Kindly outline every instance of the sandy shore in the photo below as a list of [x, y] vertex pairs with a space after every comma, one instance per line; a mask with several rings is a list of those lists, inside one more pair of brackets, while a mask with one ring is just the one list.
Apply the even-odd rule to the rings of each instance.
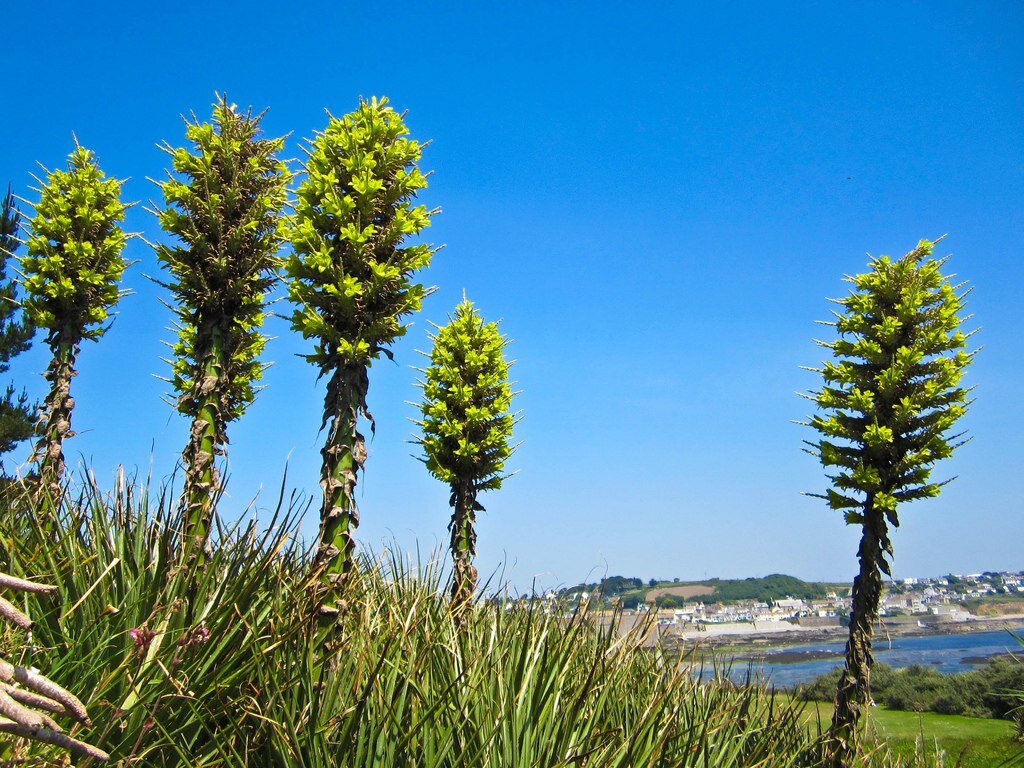
[[[835, 641], [845, 639], [848, 634], [848, 628], [844, 626], [824, 627], [802, 627], [786, 622], [750, 622], [726, 624], [710, 624], [700, 631], [690, 627], [679, 630], [675, 627], [660, 627], [662, 642], [683, 644], [771, 646]], [[879, 622], [875, 629], [876, 637], [909, 637], [1020, 629], [1024, 622], [1024, 613], [994, 618], [977, 618], [960, 621], [924, 621], [925, 626], [919, 626], [917, 617], [902, 617], [898, 619]]]
[[[842, 641], [849, 635], [847, 626], [803, 627], [787, 622], [758, 622], [707, 624], [699, 631], [691, 625], [660, 626], [653, 624], [650, 615], [630, 613], [619, 616], [618, 632], [622, 634], [635, 629], [638, 624], [646, 624], [648, 629], [643, 642], [644, 646], [684, 649], [699, 645], [707, 647], [774, 647], [799, 644]], [[1019, 630], [1024, 624], [1024, 613], [997, 617], [975, 618], [960, 621], [940, 620], [933, 616], [898, 617], [879, 622], [875, 630], [875, 638], [928, 636], [1004, 630]]]

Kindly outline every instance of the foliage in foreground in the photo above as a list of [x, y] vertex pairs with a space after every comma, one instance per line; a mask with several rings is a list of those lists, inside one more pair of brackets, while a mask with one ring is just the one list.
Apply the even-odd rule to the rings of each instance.
[[[875, 664], [872, 674], [872, 696], [877, 703], [890, 709], [984, 718], [1012, 719], [1018, 704], [1015, 692], [1024, 690], [1024, 662], [1009, 658], [995, 658], [979, 668], [955, 674], [943, 674], [932, 668], [914, 664], [897, 670], [884, 663]], [[800, 688], [798, 695], [805, 700], [826, 702], [833, 699], [841, 672], [838, 668]]]
[[[52, 678], [81, 691], [95, 723], [71, 732], [111, 753], [114, 765], [173, 766], [495, 766], [695, 766], [814, 765], [817, 739], [801, 722], [799, 708], [752, 685], [698, 684], [687, 672], [640, 648], [641, 635], [600, 631], [583, 615], [545, 614], [538, 602], [515, 607], [476, 604], [461, 631], [449, 610], [444, 579], [434, 564], [412, 567], [395, 557], [362, 561], [346, 588], [350, 609], [340, 618], [344, 648], [326, 675], [302, 600], [310, 553], [295, 544], [288, 515], [277, 516], [267, 528], [250, 523], [221, 532], [204, 569], [183, 570], [175, 554], [180, 528], [169, 492], [151, 500], [144, 490], [122, 482], [107, 496], [90, 486], [58, 516], [55, 539], [37, 523], [30, 508], [7, 496], [0, 514], [0, 567], [57, 584], [57, 597], [28, 596], [24, 606], [37, 623], [30, 645], [21, 634], [0, 636], [0, 653], [46, 669]], [[0, 759], [58, 757], [41, 746], [12, 742]], [[186, 625], [182, 597], [194, 580], [195, 622]]]
[[[110, 757], [105, 752], [67, 735], [57, 720], [66, 717], [86, 725], [90, 724], [88, 711], [74, 694], [41, 674], [37, 669], [19, 664], [12, 664], [0, 655], [0, 733], [55, 746], [77, 756], [89, 756], [105, 762]], [[0, 586], [13, 593], [30, 593], [51, 595], [57, 590], [54, 586], [16, 577], [0, 572]], [[30, 633], [33, 626], [31, 618], [6, 598], [0, 597], [0, 623], [6, 622], [10, 629], [17, 628]]]

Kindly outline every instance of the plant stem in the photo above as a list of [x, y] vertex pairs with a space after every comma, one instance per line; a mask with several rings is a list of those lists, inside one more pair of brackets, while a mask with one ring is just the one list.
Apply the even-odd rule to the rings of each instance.
[[189, 441], [183, 453], [183, 462], [186, 474], [183, 498], [185, 503], [183, 547], [188, 560], [201, 566], [205, 563], [213, 508], [213, 499], [219, 488], [219, 478], [214, 459], [221, 451], [224, 432], [224, 420], [221, 411], [222, 378], [225, 369], [223, 337], [219, 325], [213, 324], [207, 334], [197, 335], [197, 340], [205, 337], [208, 341], [204, 362], [204, 369], [197, 396], [200, 405], [192, 424]]
[[453, 612], [459, 625], [464, 622], [466, 613], [475, 593], [477, 584], [477, 570], [473, 564], [476, 551], [475, 515], [476, 501], [476, 492], [471, 482], [461, 481], [452, 486], [453, 515], [449, 527], [451, 534], [450, 545], [453, 557], [454, 570], [451, 594]]
[[40, 438], [36, 446], [33, 460], [39, 463], [40, 478], [39, 501], [47, 501], [48, 505], [40, 503], [40, 509], [47, 506], [54, 512], [59, 503], [62, 492], [61, 484], [65, 470], [65, 461], [62, 449], [63, 441], [74, 434], [71, 428], [71, 416], [75, 401], [70, 394], [71, 381], [76, 373], [74, 366], [79, 349], [80, 337], [69, 330], [63, 330], [49, 339], [52, 357], [45, 376], [51, 387], [45, 402], [41, 421]]
[[874, 661], [871, 647], [874, 624], [878, 617], [879, 605], [883, 586], [880, 565], [884, 556], [883, 541], [887, 540], [887, 528], [883, 511], [874, 508], [874, 496], [869, 493], [864, 506], [864, 520], [858, 554], [860, 566], [859, 573], [853, 582], [849, 638], [846, 648], [845, 665], [838, 684], [833, 718], [829, 734], [833, 752], [833, 762], [836, 768], [848, 768], [860, 750], [862, 733], [861, 720], [870, 704], [870, 673]]
[[328, 384], [324, 423], [330, 422], [327, 439], [321, 452], [322, 460], [321, 485], [323, 492], [320, 529], [314, 567], [318, 575], [319, 586], [314, 597], [314, 606], [322, 627], [332, 625], [344, 606], [341, 596], [345, 580], [353, 565], [355, 545], [353, 533], [360, 522], [354, 496], [358, 472], [362, 469], [366, 456], [364, 437], [358, 430], [358, 417], [365, 413], [368, 378], [366, 365], [343, 363], [335, 369]]

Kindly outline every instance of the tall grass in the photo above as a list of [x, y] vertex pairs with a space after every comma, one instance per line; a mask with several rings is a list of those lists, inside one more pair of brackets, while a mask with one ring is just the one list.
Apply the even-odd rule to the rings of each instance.
[[[539, 603], [477, 604], [461, 628], [449, 610], [447, 577], [436, 561], [412, 565], [393, 553], [363, 559], [348, 586], [336, 657], [324, 664], [305, 597], [311, 552], [294, 536], [298, 507], [281, 504], [267, 525], [251, 520], [232, 526], [219, 525], [212, 554], [201, 569], [184, 570], [178, 563], [180, 521], [168, 491], [151, 496], [146, 488], [122, 480], [106, 495], [90, 482], [59, 514], [55, 536], [49, 536], [20, 497], [7, 493], [0, 507], [0, 568], [58, 585], [60, 597], [25, 596], [23, 606], [38, 623], [28, 639], [14, 631], [0, 637], [0, 653], [38, 668], [85, 699], [94, 723], [72, 733], [108, 751], [115, 766], [409, 766], [419, 768], [553, 768], [557, 766], [811, 766], [819, 761], [820, 737], [807, 728], [799, 706], [751, 683], [737, 686], [723, 679], [701, 684], [684, 669], [641, 647], [644, 627], [624, 634], [580, 612], [545, 611]], [[0, 747], [0, 760], [59, 761], [59, 754], [42, 745], [13, 742]]]

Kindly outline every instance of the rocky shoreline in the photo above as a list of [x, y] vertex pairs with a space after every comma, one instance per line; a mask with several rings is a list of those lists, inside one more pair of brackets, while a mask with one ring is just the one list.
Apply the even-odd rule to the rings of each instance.
[[[705, 631], [662, 632], [661, 637], [662, 645], [681, 651], [699, 647], [721, 650], [725, 648], [733, 649], [745, 657], [753, 651], [762, 651], [761, 655], [770, 649], [796, 645], [842, 641], [848, 636], [848, 628], [844, 626], [776, 628], [760, 632], [757, 627], [749, 625], [712, 625]], [[1004, 630], [1017, 631], [1024, 622], [1024, 614], [993, 618], [976, 618], [963, 621], [930, 621], [921, 626], [916, 618], [904, 617], [877, 623], [875, 630], [875, 638], [896, 637], [915, 637], [960, 634]], [[800, 660], [812, 660], [801, 655]], [[773, 653], [773, 662], [778, 656]]]

